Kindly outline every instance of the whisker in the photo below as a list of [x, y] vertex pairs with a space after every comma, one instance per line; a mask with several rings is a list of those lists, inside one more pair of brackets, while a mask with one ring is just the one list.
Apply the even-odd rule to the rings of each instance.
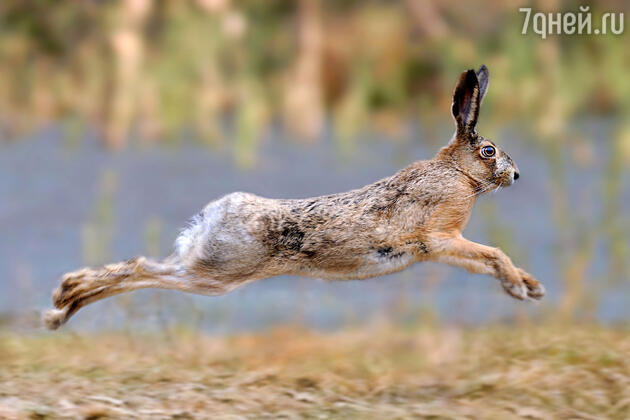
[[473, 190], [473, 194], [471, 194], [468, 196], [464, 197], [464, 199], [475, 197], [488, 191], [494, 187], [494, 185], [489, 182], [484, 182], [483, 184]]

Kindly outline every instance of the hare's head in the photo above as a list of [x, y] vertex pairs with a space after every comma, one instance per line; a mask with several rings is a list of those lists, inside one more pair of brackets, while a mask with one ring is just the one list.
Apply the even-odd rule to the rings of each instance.
[[487, 91], [489, 80], [488, 69], [483, 65], [478, 72], [469, 70], [461, 74], [453, 95], [452, 114], [456, 122], [457, 130], [453, 140], [440, 152], [455, 163], [461, 171], [478, 183], [485, 190], [511, 185], [519, 176], [518, 168], [509, 155], [497, 147], [494, 143], [477, 133], [476, 125], [482, 100]]

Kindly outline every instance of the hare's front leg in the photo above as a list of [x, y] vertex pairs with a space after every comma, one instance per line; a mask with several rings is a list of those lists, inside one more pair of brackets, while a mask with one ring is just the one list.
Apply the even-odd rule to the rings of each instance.
[[543, 285], [538, 281], [530, 274], [524, 270], [517, 267], [517, 270], [523, 281], [528, 289], [528, 296], [535, 299], [541, 299], [545, 294], [545, 289]]
[[500, 280], [504, 289], [510, 296], [522, 300], [527, 297], [535, 299], [541, 299], [545, 293], [544, 287], [532, 276], [523, 270], [514, 266], [509, 257], [499, 249], [480, 244], [467, 240], [460, 235], [450, 236], [443, 236], [439, 235], [433, 239], [436, 259], [446, 263], [464, 268], [473, 273], [488, 274]]

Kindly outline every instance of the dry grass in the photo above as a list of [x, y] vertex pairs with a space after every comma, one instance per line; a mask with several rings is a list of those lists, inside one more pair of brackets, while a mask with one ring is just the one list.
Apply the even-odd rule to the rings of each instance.
[[480, 418], [495, 419], [630, 418], [630, 336], [627, 330], [593, 326], [537, 327], [524, 325], [471, 329], [400, 329], [381, 327], [327, 334], [287, 328], [263, 334], [216, 338], [182, 332], [154, 336], [53, 334], [33, 337], [4, 334], [0, 340], [0, 418], [211, 418], [215, 419], [262, 418]]

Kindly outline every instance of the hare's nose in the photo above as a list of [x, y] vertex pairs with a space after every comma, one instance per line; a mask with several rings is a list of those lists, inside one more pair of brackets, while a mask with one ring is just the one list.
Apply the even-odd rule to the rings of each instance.
[[514, 174], [514, 180], [517, 180], [520, 176], [519, 172], [517, 171], [515, 171]]

